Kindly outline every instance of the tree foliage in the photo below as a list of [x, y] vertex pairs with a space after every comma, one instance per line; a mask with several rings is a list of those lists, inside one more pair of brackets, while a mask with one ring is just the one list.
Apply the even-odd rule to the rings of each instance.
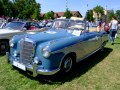
[[54, 12], [52, 11], [50, 11], [45, 14], [45, 19], [54, 19]]
[[2, 0], [0, 0], [0, 16], [3, 15], [4, 11]]
[[19, 12], [18, 17], [21, 18], [26, 19], [34, 17], [32, 18], [36, 19], [40, 19], [38, 17], [38, 12], [40, 15], [40, 4], [36, 3], [36, 1], [34, 0], [16, 0], [15, 4], [18, 12]]
[[115, 16], [114, 12], [110, 12], [109, 14], [108, 12], [108, 21], [110, 22], [111, 21], [113, 16]]
[[117, 10], [115, 14], [116, 14], [116, 16], [120, 21], [120, 10]]
[[12, 12], [12, 8], [13, 4], [11, 0], [0, 0], [0, 15], [9, 16], [10, 16], [11, 12]]
[[13, 17], [17, 17], [25, 19], [31, 19], [29, 18], [39, 19], [40, 12], [40, 8], [41, 8], [39, 3], [36, 2], [36, 0], [0, 0], [0, 16], [4, 15], [5, 16]]
[[67, 8], [64, 14], [65, 17], [67, 18], [71, 18], [72, 16], [72, 14]]
[[94, 21], [93, 14], [93, 10], [88, 10], [86, 13], [85, 19], [88, 21], [92, 21], [93, 22]]
[[102, 18], [99, 16], [104, 14], [104, 8], [102, 6], [98, 5], [97, 6], [93, 8], [93, 11], [98, 14], [97, 15], [98, 19]]
[[39, 4], [35, 4], [37, 5], [34, 7], [36, 7], [32, 16], [33, 19], [40, 19], [40, 8], [39, 10], [40, 6]]

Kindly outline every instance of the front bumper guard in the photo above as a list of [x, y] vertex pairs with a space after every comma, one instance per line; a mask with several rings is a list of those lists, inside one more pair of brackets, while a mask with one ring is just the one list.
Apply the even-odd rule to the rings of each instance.
[[[37, 71], [37, 64], [35, 63], [33, 63], [32, 67], [26, 67], [26, 70], [33, 72], [33, 77], [35, 77], [39, 74], [44, 75], [51, 75], [55, 74], [60, 71], [60, 68], [53, 70], [48, 70], [38, 69]], [[7, 59], [7, 63], [9, 63], [13, 60], [8, 59], [10, 58], [10, 56], [9, 52], [6, 52]]]

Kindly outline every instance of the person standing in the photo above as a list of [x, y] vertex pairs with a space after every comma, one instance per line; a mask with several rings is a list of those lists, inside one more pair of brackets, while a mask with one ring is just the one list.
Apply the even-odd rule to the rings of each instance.
[[101, 22], [102, 21], [98, 20], [97, 25], [97, 31], [100, 32], [101, 30]]
[[110, 24], [110, 41], [112, 46], [114, 43], [115, 36], [117, 32], [118, 28], [118, 22], [115, 16], [113, 16], [111, 21]]

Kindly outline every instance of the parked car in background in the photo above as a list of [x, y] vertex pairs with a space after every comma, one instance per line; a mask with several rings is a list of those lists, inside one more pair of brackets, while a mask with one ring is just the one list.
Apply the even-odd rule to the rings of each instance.
[[0, 54], [5, 54], [7, 50], [8, 52], [9, 48], [9, 39], [15, 35], [20, 34], [27, 33], [31, 33], [32, 34], [33, 33], [40, 32], [48, 29], [42, 28], [41, 28], [37, 22], [33, 22], [29, 21], [31, 22], [27, 21], [23, 22], [19, 21], [14, 21], [12, 22], [7, 23], [5, 27], [1, 29], [0, 30]]
[[108, 39], [106, 32], [96, 32], [98, 31], [90, 32], [86, 32], [86, 22], [81, 20], [79, 18], [75, 20], [71, 19], [61, 19], [55, 20], [52, 26], [52, 28], [47, 31], [41, 32], [36, 34], [28, 35], [30, 34], [17, 35], [13, 37], [10, 41], [10, 53], [7, 53], [8, 58], [8, 62], [11, 61], [13, 66], [14, 66], [22, 70], [27, 71], [27, 70], [33, 72], [33, 76], [37, 76], [38, 74], [47, 75], [51, 75], [55, 74], [59, 72], [65, 73], [69, 73], [74, 65], [75, 64], [91, 55], [101, 49], [103, 49]]
[[53, 20], [49, 20], [46, 25], [46, 27], [51, 27], [54, 21]]
[[2, 18], [0, 18], [0, 29], [4, 27], [5, 27], [6, 23], [6, 20]]
[[0, 22], [0, 29], [4, 28], [6, 24], [6, 22]]

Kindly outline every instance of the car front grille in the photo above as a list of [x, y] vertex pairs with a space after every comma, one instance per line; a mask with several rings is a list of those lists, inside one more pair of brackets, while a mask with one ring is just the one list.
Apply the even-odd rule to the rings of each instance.
[[28, 64], [32, 63], [32, 61], [33, 59], [35, 46], [33, 42], [31, 42], [23, 40], [22, 42], [21, 40], [21, 43], [20, 48], [21, 46], [20, 55], [20, 59], [23, 64]]

